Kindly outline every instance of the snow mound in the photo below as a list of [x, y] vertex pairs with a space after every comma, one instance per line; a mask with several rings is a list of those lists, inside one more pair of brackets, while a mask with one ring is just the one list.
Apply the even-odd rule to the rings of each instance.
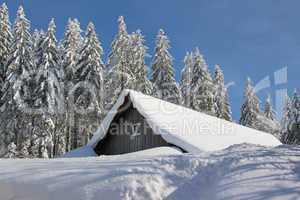
[[89, 146], [85, 146], [80, 148], [79, 148], [72, 151], [66, 153], [63, 157], [68, 158], [85, 157], [93, 157], [98, 156], [93, 149]]
[[[122, 155], [133, 156], [144, 156], [171, 155], [175, 155], [182, 154], [182, 151], [179, 149], [175, 147], [161, 147], [157, 148], [153, 148], [141, 151], [125, 154]], [[98, 156], [93, 149], [89, 146], [85, 146], [67, 153], [62, 157], [67, 158], [86, 157], [93, 157]], [[116, 156], [118, 155], [113, 155]], [[110, 156], [105, 156], [108, 157]]]
[[[172, 155], [178, 155], [182, 154], [182, 151], [179, 149], [175, 147], [160, 147], [156, 148], [153, 148], [145, 150], [135, 152], [131, 153], [123, 154], [121, 156], [135, 157], [146, 156], [155, 156]], [[111, 157], [120, 156], [118, 155], [115, 155], [111, 156], [105, 156], [107, 157]]]
[[274, 148], [269, 148], [257, 145], [242, 144], [232, 146], [222, 151], [212, 152], [205, 152], [198, 154], [190, 154], [151, 156], [128, 154], [116, 156], [110, 156], [82, 158], [65, 158], [49, 160], [36, 159], [30, 160], [0, 160], [0, 200], [6, 200], [97, 200], [102, 199], [117, 200], [121, 199], [130, 200], [146, 199], [151, 200], [180, 200], [184, 199], [195, 200], [263, 200], [300, 199], [300, 147], [279, 146]]
[[234, 144], [248, 143], [269, 146], [276, 146], [281, 144], [277, 138], [270, 134], [246, 127], [211, 116], [180, 106], [131, 90], [124, 90], [111, 110], [107, 115], [89, 143], [88, 146], [95, 147], [100, 140], [104, 138], [111, 122], [124, 103], [127, 96], [134, 106], [146, 120], [149, 125], [154, 131], [156, 134], [160, 134], [168, 143], [173, 144], [191, 153], [198, 153], [202, 151], [214, 151], [224, 149]]

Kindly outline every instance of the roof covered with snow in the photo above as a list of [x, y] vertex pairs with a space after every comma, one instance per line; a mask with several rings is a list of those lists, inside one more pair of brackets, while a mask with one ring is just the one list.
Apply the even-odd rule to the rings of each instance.
[[137, 109], [147, 122], [152, 129], [154, 133], [159, 134], [169, 143], [178, 146], [191, 153], [197, 153], [201, 151], [213, 151], [223, 149], [235, 144], [247, 143], [268, 146], [276, 146], [281, 144], [277, 138], [270, 134], [246, 127], [230, 122], [177, 105], [131, 90], [124, 90], [113, 107], [107, 115], [89, 143], [88, 146], [95, 147], [100, 140], [104, 138], [112, 121], [122, 105], [123, 105], [127, 96], [132, 103], [133, 107]]

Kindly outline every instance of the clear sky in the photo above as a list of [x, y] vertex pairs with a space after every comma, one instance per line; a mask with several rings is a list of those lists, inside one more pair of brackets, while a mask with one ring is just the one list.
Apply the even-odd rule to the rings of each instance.
[[[164, 29], [170, 38], [172, 47], [171, 52], [174, 58], [174, 65], [176, 72], [176, 78], [179, 79], [185, 53], [198, 46], [205, 57], [212, 71], [215, 64], [220, 64], [224, 71], [226, 83], [233, 81], [235, 84], [229, 88], [230, 98], [235, 121], [239, 118], [245, 79], [249, 76], [255, 84], [267, 76], [270, 77], [271, 88], [259, 90], [258, 94], [263, 102], [266, 96], [270, 91], [275, 102], [275, 92], [284, 88], [288, 88], [290, 93], [300, 85], [300, 21], [300, 0], [250, 0], [246, 1], [236, 0], [153, 0], [149, 1], [143, 0], [111, 0], [107, 1], [101, 0], [9, 0], [1, 2], [6, 2], [10, 10], [11, 20], [13, 20], [18, 6], [23, 4], [27, 17], [32, 21], [32, 29], [41, 28], [46, 29], [49, 20], [53, 17], [56, 21], [58, 38], [61, 38], [68, 18], [75, 17], [79, 19], [84, 30], [89, 21], [94, 22], [100, 39], [103, 45], [106, 55], [109, 51], [109, 46], [117, 30], [117, 17], [122, 14], [125, 18], [130, 33], [140, 28], [146, 38], [146, 43], [149, 48], [149, 53], [153, 54], [155, 38], [156, 33], [160, 28]], [[273, 73], [285, 66], [288, 67], [288, 83], [275, 84]]]

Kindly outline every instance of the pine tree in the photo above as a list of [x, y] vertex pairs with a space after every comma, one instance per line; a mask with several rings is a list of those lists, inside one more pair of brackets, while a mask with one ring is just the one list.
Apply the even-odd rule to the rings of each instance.
[[184, 59], [184, 67], [182, 71], [181, 72], [181, 78], [180, 87], [183, 99], [183, 104], [188, 107], [190, 106], [190, 102], [192, 97], [191, 88], [192, 78], [193, 74], [192, 72], [194, 64], [193, 52], [189, 53], [188, 51]]
[[76, 64], [79, 57], [79, 52], [81, 48], [83, 40], [82, 36], [81, 35], [81, 30], [79, 21], [77, 19], [71, 20], [73, 19], [69, 19], [68, 22], [65, 32], [64, 37], [61, 43], [62, 54], [63, 66], [65, 78], [65, 85], [67, 92], [72, 86], [74, 77], [74, 73]]
[[257, 124], [258, 116], [260, 112], [259, 104], [259, 100], [255, 93], [254, 89], [251, 82], [250, 78], [248, 78], [246, 84], [246, 86], [244, 92], [244, 102], [241, 109], [241, 113], [240, 124], [245, 126], [253, 128], [257, 128]]
[[75, 74], [75, 68], [78, 61], [79, 55], [80, 50], [83, 42], [83, 39], [81, 35], [81, 31], [80, 24], [77, 19], [69, 19], [65, 32], [64, 37], [62, 41], [60, 46], [61, 50], [62, 64], [64, 71], [64, 90], [66, 110], [66, 123], [65, 127], [66, 139], [66, 151], [71, 151], [71, 141], [73, 137], [73, 132], [75, 128], [75, 120], [73, 106], [74, 102], [72, 102], [71, 93], [73, 89], [74, 85]]
[[31, 139], [28, 138], [24, 139], [20, 145], [20, 147], [18, 153], [18, 157], [21, 158], [30, 158], [29, 150], [30, 146], [30, 140]]
[[25, 101], [29, 94], [28, 91], [30, 91], [29, 85], [33, 69], [32, 54], [32, 44], [30, 32], [30, 23], [25, 16], [23, 8], [19, 7], [13, 30], [13, 39], [7, 63], [5, 84], [3, 87], [4, 92], [2, 98], [1, 114], [0, 118], [2, 119], [1, 128], [2, 133], [1, 134], [6, 144], [14, 143], [17, 147], [18, 151], [25, 151], [23, 143], [28, 140], [28, 136], [27, 127], [31, 120], [28, 116], [28, 112], [24, 109], [28, 107]]
[[231, 113], [231, 109], [228, 97], [227, 88], [225, 87], [224, 80], [224, 76], [222, 71], [219, 65], [216, 65], [215, 67], [214, 80], [214, 84], [216, 89], [215, 96], [215, 108], [216, 116], [220, 118], [222, 118], [228, 121], [232, 121]]
[[37, 63], [39, 68], [43, 67], [44, 68], [51, 71], [57, 78], [58, 81], [62, 80], [63, 76], [62, 78], [63, 73], [61, 68], [60, 61], [59, 53], [57, 47], [57, 42], [55, 34], [56, 32], [56, 26], [54, 20], [55, 19], [52, 19], [49, 24], [47, 33], [45, 35], [41, 45], [41, 49], [42, 53], [41, 55], [41, 59], [39, 63]]
[[268, 95], [265, 103], [264, 113], [265, 117], [266, 117], [271, 120], [273, 121], [276, 120], [276, 115], [274, 110], [273, 109], [271, 102], [271, 97], [272, 96]]
[[61, 86], [62, 84], [62, 73], [61, 64], [56, 44], [57, 43], [55, 35], [55, 24], [53, 19], [49, 24], [48, 30], [42, 44], [42, 57], [37, 67], [37, 73], [36, 77], [37, 87], [35, 91], [36, 99], [41, 108], [42, 114], [46, 117], [41, 117], [37, 119], [43, 120], [49, 118], [54, 121], [55, 126], [55, 130], [52, 136], [54, 145], [53, 156], [57, 155], [57, 151], [62, 151], [58, 148], [63, 148], [60, 143], [64, 143], [64, 132], [62, 131], [64, 108], [64, 104], [63, 91]]
[[280, 124], [277, 120], [276, 118], [276, 114], [273, 108], [271, 101], [271, 97], [269, 94], [266, 100], [263, 116], [262, 114], [261, 119], [263, 125], [261, 129], [262, 130], [266, 132], [271, 133], [276, 137], [279, 139], [280, 139]]
[[30, 143], [29, 154], [30, 154], [32, 158], [38, 158], [39, 156], [39, 150], [40, 146], [39, 141], [40, 138], [39, 135], [35, 134], [37, 133], [36, 129], [36, 125], [34, 122], [33, 126], [34, 128], [31, 135], [31, 139]]
[[[37, 157], [42, 158], [49, 158], [49, 154], [45, 140], [41, 140], [39, 146], [39, 156]], [[65, 153], [63, 152], [58, 152], [59, 155], [63, 155]]]
[[148, 79], [148, 68], [145, 62], [145, 58], [147, 54], [147, 50], [148, 48], [144, 45], [145, 41], [143, 36], [140, 30], [137, 30], [137, 31], [131, 34], [130, 37], [130, 47], [131, 45], [130, 54], [131, 60], [130, 67], [133, 75], [132, 79], [134, 83], [132, 84], [132, 88], [135, 90], [140, 91], [145, 94], [151, 95], [153, 90], [153, 86], [151, 82]]
[[48, 30], [43, 41], [41, 45], [41, 58], [37, 65], [37, 72], [36, 79], [39, 87], [36, 91], [43, 106], [45, 111], [50, 114], [54, 114], [62, 111], [61, 108], [63, 105], [61, 94], [61, 85], [60, 81], [62, 77], [61, 67], [56, 44], [55, 29], [55, 24], [53, 19], [49, 24]]
[[[5, 91], [4, 89], [5, 81], [7, 81], [6, 77], [7, 65], [7, 61], [9, 56], [11, 43], [12, 42], [11, 25], [9, 20], [9, 16], [7, 7], [5, 3], [3, 3], [0, 8], [0, 108], [4, 102], [4, 97], [2, 100], [2, 96]], [[3, 132], [2, 134], [0, 130], [0, 156], [6, 151], [7, 144], [6, 143], [4, 134]]]
[[132, 84], [133, 74], [130, 67], [130, 61], [131, 59], [129, 55], [130, 49], [130, 37], [127, 31], [127, 28], [123, 16], [120, 16], [118, 20], [119, 25], [118, 28], [118, 32], [113, 41], [111, 45], [111, 51], [108, 60], [108, 64], [105, 75], [105, 93], [107, 94], [105, 98], [105, 108], [110, 109], [117, 99], [122, 90], [126, 88], [131, 88]]
[[[86, 145], [81, 142], [87, 142], [97, 126], [100, 123], [99, 120], [103, 111], [103, 71], [104, 65], [102, 61], [103, 50], [99, 41], [97, 37], [93, 23], [89, 23], [87, 29], [83, 47], [80, 52], [79, 60], [78, 60], [75, 71], [75, 76], [74, 97], [74, 101], [77, 115], [76, 118], [85, 119], [81, 126], [85, 131], [81, 133], [89, 136], [87, 137], [78, 133], [79, 129], [78, 122], [74, 130], [75, 135], [74, 136], [73, 147], [75, 148], [79, 146]], [[90, 126], [93, 126], [93, 129], [89, 129]], [[86, 130], [92, 131], [87, 133]], [[81, 138], [89, 138], [86, 140]]]
[[17, 74], [26, 76], [27, 75], [32, 71], [32, 68], [33, 64], [31, 58], [32, 43], [30, 31], [30, 22], [26, 17], [24, 12], [23, 7], [19, 7], [14, 25], [13, 32], [13, 40], [11, 48], [11, 51], [8, 58], [7, 69], [7, 78], [12, 72], [16, 72]]
[[156, 41], [156, 45], [154, 57], [152, 65], [152, 81], [154, 88], [154, 92], [156, 96], [162, 99], [176, 104], [182, 104], [181, 94], [180, 90], [175, 80], [175, 76], [173, 66], [173, 59], [169, 51], [170, 46], [168, 37], [162, 29], [158, 33]]
[[42, 49], [43, 42], [46, 36], [44, 31], [40, 30], [41, 31], [35, 30], [32, 37], [33, 43], [33, 49], [34, 65], [37, 66], [38, 66], [41, 61], [43, 54], [43, 47]]
[[288, 96], [286, 96], [285, 101], [284, 109], [283, 110], [283, 114], [281, 122], [281, 126], [280, 139], [282, 143], [286, 143], [288, 142], [287, 139], [290, 132], [290, 126], [289, 126], [291, 122], [292, 118], [292, 107], [290, 99]]
[[289, 122], [287, 136], [286, 134], [285, 140], [284, 142], [288, 144], [300, 144], [300, 98], [299, 94], [297, 90], [295, 90], [292, 98], [291, 105], [291, 116]]
[[13, 142], [8, 145], [6, 154], [2, 157], [6, 158], [16, 158], [18, 155], [17, 148], [16, 146]]
[[198, 48], [197, 47], [194, 53], [194, 58], [193, 75], [191, 83], [191, 95], [192, 93], [191, 103], [190, 107], [195, 110], [211, 115], [215, 115], [215, 104], [214, 100], [215, 88], [207, 65], [205, 61]]
[[96, 94], [96, 98], [97, 110], [101, 113], [102, 101], [102, 96], [101, 96], [103, 80], [103, 69], [104, 65], [102, 60], [103, 50], [99, 41], [97, 37], [93, 23], [89, 23], [87, 28], [86, 35], [83, 47], [80, 52], [79, 59], [76, 65], [75, 74], [75, 83], [82, 82], [87, 82], [91, 84], [94, 88], [94, 93]]
[[[3, 89], [5, 79], [6, 79], [7, 63], [10, 51], [10, 48], [12, 40], [11, 25], [9, 20], [9, 16], [8, 9], [5, 3], [3, 3], [0, 8], [0, 100], [2, 96], [2, 87]], [[1, 100], [0, 102], [0, 107], [1, 105]]]

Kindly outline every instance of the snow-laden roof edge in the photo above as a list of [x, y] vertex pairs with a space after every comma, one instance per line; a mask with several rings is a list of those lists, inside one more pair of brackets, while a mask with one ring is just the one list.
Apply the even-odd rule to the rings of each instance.
[[[205, 151], [218, 150], [225, 148], [234, 144], [247, 143], [257, 144], [267, 146], [276, 146], [281, 144], [279, 140], [272, 135], [267, 133], [246, 127], [230, 122], [177, 105], [131, 90], [124, 90], [119, 97], [117, 101], [106, 116], [98, 129], [88, 144], [87, 146], [96, 147], [97, 143], [105, 137], [111, 123], [118, 112], [119, 108], [125, 103], [125, 98], [128, 96], [134, 108], [136, 108], [156, 134], [160, 134], [168, 143], [178, 146], [191, 153], [196, 153], [205, 150]], [[161, 105], [167, 108], [178, 109], [178, 112], [171, 115], [161, 110]], [[188, 127], [182, 122], [186, 120], [192, 126], [199, 123], [200, 125], [193, 128]], [[234, 130], [227, 135], [223, 135], [223, 129], [229, 128]], [[202, 133], [202, 128], [207, 126], [207, 131]], [[167, 127], [174, 125], [174, 129]], [[163, 126], [164, 123], [169, 126]]]

